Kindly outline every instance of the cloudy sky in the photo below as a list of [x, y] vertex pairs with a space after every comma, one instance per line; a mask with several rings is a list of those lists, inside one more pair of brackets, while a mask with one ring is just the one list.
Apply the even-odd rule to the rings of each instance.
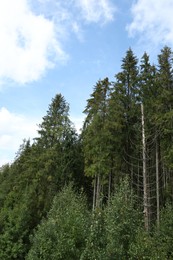
[[75, 124], [77, 129], [80, 128], [83, 118], [82, 112], [86, 104], [86, 100], [92, 92], [93, 87], [98, 80], [108, 76], [113, 81], [114, 76], [120, 69], [121, 61], [130, 46], [137, 56], [141, 57], [146, 50], [154, 62], [161, 48], [165, 45], [173, 47], [173, 0], [49, 0], [0, 0], [0, 165], [12, 161], [24, 138], [32, 138], [37, 136], [37, 126], [42, 120], [52, 99], [56, 93], [62, 93], [69, 104], [71, 119]]

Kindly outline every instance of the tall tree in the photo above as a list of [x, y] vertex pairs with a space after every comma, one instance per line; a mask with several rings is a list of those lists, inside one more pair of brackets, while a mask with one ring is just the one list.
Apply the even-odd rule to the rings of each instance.
[[166, 169], [168, 172], [167, 176], [165, 176], [165, 178], [173, 183], [172, 166], [172, 160], [173, 148], [172, 144], [173, 138], [173, 103], [173, 55], [172, 51], [169, 47], [165, 46], [161, 51], [161, 52], [158, 56], [158, 83], [159, 87], [158, 110], [158, 118], [157, 122], [162, 131], [161, 148], [162, 160], [162, 164]]
[[84, 112], [86, 114], [86, 118], [84, 123], [84, 127], [82, 135], [83, 137], [83, 144], [85, 163], [85, 174], [92, 177], [93, 179], [94, 190], [93, 195], [93, 208], [98, 207], [100, 203], [100, 199], [101, 189], [103, 189], [103, 184], [108, 178], [110, 172], [109, 170], [110, 166], [109, 147], [109, 135], [106, 128], [107, 112], [107, 102], [110, 89], [110, 83], [107, 77], [103, 80], [98, 82], [95, 87], [90, 99], [88, 99], [86, 108]]
[[61, 94], [57, 94], [49, 106], [46, 117], [43, 117], [43, 121], [40, 125], [39, 124], [40, 128], [38, 132], [39, 136], [36, 140], [36, 146], [43, 152], [41, 152], [43, 160], [43, 168], [47, 160], [45, 171], [47, 169], [51, 182], [55, 184], [56, 188], [60, 187], [66, 183], [73, 180], [73, 181], [78, 182], [79, 187], [84, 180], [83, 175], [83, 165], [81, 153], [80, 148], [80, 143], [78, 137], [74, 128], [69, 118], [69, 106]]
[[[118, 100], [118, 103], [121, 107], [122, 114], [121, 115], [122, 119], [121, 120], [123, 127], [120, 128], [123, 130], [122, 137], [123, 135], [123, 142], [121, 146], [123, 151], [122, 156], [124, 160], [124, 166], [121, 171], [131, 176], [131, 180], [133, 183], [133, 179], [134, 165], [136, 164], [133, 160], [136, 156], [137, 150], [134, 145], [138, 136], [137, 134], [140, 123], [140, 108], [138, 102], [139, 97], [139, 93], [138, 80], [139, 82], [138, 73], [138, 66], [137, 68], [138, 61], [136, 57], [131, 49], [126, 52], [126, 56], [123, 58], [121, 68], [123, 70], [116, 75], [115, 90], [115, 99]], [[115, 106], [118, 104], [115, 102]]]

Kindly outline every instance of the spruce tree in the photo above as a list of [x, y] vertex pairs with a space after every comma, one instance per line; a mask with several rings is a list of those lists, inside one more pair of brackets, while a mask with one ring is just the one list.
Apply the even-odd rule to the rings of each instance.
[[66, 102], [64, 98], [61, 94], [57, 94], [52, 100], [51, 104], [49, 106], [46, 116], [43, 117], [43, 121], [42, 122], [39, 126], [40, 129], [38, 131], [39, 137], [35, 139], [44, 145], [42, 146], [46, 148], [52, 147], [56, 144], [57, 145], [61, 144], [65, 137], [67, 132], [68, 132], [70, 127], [71, 123], [69, 119], [69, 106]]
[[173, 198], [173, 191], [169, 188], [172, 187], [173, 181], [172, 160], [173, 148], [172, 144], [173, 138], [173, 105], [172, 107], [173, 101], [173, 54], [171, 48], [165, 46], [161, 51], [161, 52], [158, 56], [158, 69], [157, 78], [159, 93], [157, 104], [158, 104], [157, 109], [157, 124], [159, 129], [161, 133], [160, 142], [161, 165], [163, 174], [161, 181], [162, 191], [162, 205], [164, 202], [165, 193], [170, 195], [167, 195]]
[[[138, 61], [136, 57], [131, 49], [126, 52], [126, 56], [123, 58], [121, 67], [122, 71], [117, 74], [114, 89], [115, 87], [115, 98], [117, 101], [115, 102], [115, 112], [117, 110], [117, 103], [122, 112], [118, 112], [121, 113], [121, 118], [118, 118], [122, 125], [120, 130], [122, 130], [121, 139], [123, 141], [121, 145], [121, 152], [124, 162], [122, 165], [122, 173], [127, 174], [131, 177], [132, 185], [133, 183], [133, 177], [134, 167], [137, 163], [132, 159], [138, 157], [138, 150], [135, 144], [138, 138], [138, 131], [140, 123], [140, 118], [139, 95], [139, 89], [138, 66], [137, 68]], [[115, 117], [117, 113], [115, 113]]]
[[85, 175], [92, 177], [93, 181], [93, 208], [100, 206], [100, 196], [103, 191], [104, 186], [103, 184], [108, 181], [110, 170], [109, 141], [109, 134], [106, 127], [108, 104], [108, 97], [110, 89], [110, 83], [107, 77], [103, 80], [98, 82], [95, 87], [90, 99], [88, 99], [86, 108], [84, 112], [86, 114], [86, 118], [84, 123], [84, 127], [82, 135], [83, 141], [83, 147], [85, 163]]

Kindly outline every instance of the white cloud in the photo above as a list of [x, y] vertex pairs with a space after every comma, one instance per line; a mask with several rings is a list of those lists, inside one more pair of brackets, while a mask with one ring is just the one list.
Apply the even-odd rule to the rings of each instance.
[[60, 21], [71, 20], [71, 23], [72, 22], [77, 19], [82, 19], [88, 22], [104, 23], [107, 22], [112, 21], [114, 18], [114, 14], [116, 10], [116, 8], [113, 0], [59, 0], [32, 0], [33, 2], [36, 1], [40, 4], [39, 8], [40, 12], [44, 12], [45, 13], [49, 12], [49, 15], [53, 15], [55, 19]]
[[55, 30], [55, 26], [53, 22], [40, 15], [35, 15], [31, 10], [28, 4], [27, 0], [14, 0], [16, 1], [6, 0], [7, 1], [0, 0], [0, 70], [0, 79], [10, 79], [15, 81], [19, 83], [26, 83], [35, 80], [39, 79], [46, 69], [54, 65], [51, 61], [50, 56], [54, 54], [59, 60], [63, 60], [67, 57], [61, 47], [60, 43], [57, 38]]
[[114, 13], [116, 9], [114, 5], [108, 0], [76, 0], [76, 3], [79, 7], [80, 8], [84, 19], [89, 22], [99, 22], [104, 23], [110, 21], [112, 21], [114, 18]]
[[6, 163], [10, 161], [14, 158], [15, 154], [19, 148], [19, 147], [23, 142], [24, 139], [33, 138], [37, 136], [37, 128], [38, 130], [37, 124], [39, 120], [35, 118], [28, 118], [25, 116], [13, 113], [12, 113], [5, 108], [3, 106], [0, 110], [0, 148], [1, 146], [0, 153], [0, 166], [2, 163]]
[[82, 29], [83, 22], [93, 22], [102, 24], [113, 20], [114, 17], [115, 7], [110, 0], [49, 0], [17, 0], [13, 1], [9, 0], [0, 0], [0, 80], [0, 84], [3, 84], [8, 79], [22, 84], [37, 80], [44, 74], [46, 70], [54, 66], [56, 63], [63, 62], [68, 59], [68, 56], [62, 48], [63, 42], [68, 37], [70, 33], [74, 33], [78, 38], [79, 40], [83, 40]]
[[62, 0], [31, 0], [33, 6], [35, 11], [39, 14], [43, 14], [47, 17], [51, 17], [56, 24], [60, 30], [60, 32], [63, 27], [63, 35], [64, 31], [68, 34], [69, 31], [74, 32], [78, 37], [81, 41], [81, 36], [82, 28], [85, 22], [91, 23], [104, 24], [113, 20], [114, 20], [114, 16], [116, 11], [116, 7], [114, 1], [112, 0]]
[[146, 42], [149, 41], [155, 44], [155, 45], [164, 44], [168, 44], [173, 45], [173, 1], [171, 0], [158, 0], [160, 1], [154, 0], [137, 0], [134, 4], [131, 9], [133, 20], [127, 27], [128, 32], [130, 36], [140, 35], [140, 41]]

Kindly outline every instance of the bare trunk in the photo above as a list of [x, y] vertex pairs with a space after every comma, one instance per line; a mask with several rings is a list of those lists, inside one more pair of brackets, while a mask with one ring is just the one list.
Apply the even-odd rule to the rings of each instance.
[[140, 172], [139, 161], [138, 163], [138, 169], [137, 182], [137, 194], [139, 198], [140, 196]]
[[100, 174], [98, 174], [97, 177], [97, 184], [96, 197], [96, 208], [99, 208], [100, 206]]
[[94, 183], [93, 196], [93, 211], [94, 211], [96, 203], [96, 182], [97, 180], [95, 175]]
[[160, 205], [159, 194], [160, 196], [159, 191], [159, 163], [158, 148], [158, 141], [156, 136], [156, 190], [157, 206], [157, 227], [159, 230], [160, 218]]
[[147, 184], [147, 179], [146, 162], [146, 146], [145, 133], [145, 129], [144, 112], [144, 108], [142, 102], [141, 105], [141, 112], [142, 130], [142, 141], [143, 159], [143, 195], [144, 211], [144, 222], [146, 231], [150, 230], [149, 229], [149, 222], [148, 205], [148, 201]]
[[109, 204], [111, 193], [111, 176], [112, 178], [111, 173], [109, 173], [109, 178], [108, 191], [108, 202]]

